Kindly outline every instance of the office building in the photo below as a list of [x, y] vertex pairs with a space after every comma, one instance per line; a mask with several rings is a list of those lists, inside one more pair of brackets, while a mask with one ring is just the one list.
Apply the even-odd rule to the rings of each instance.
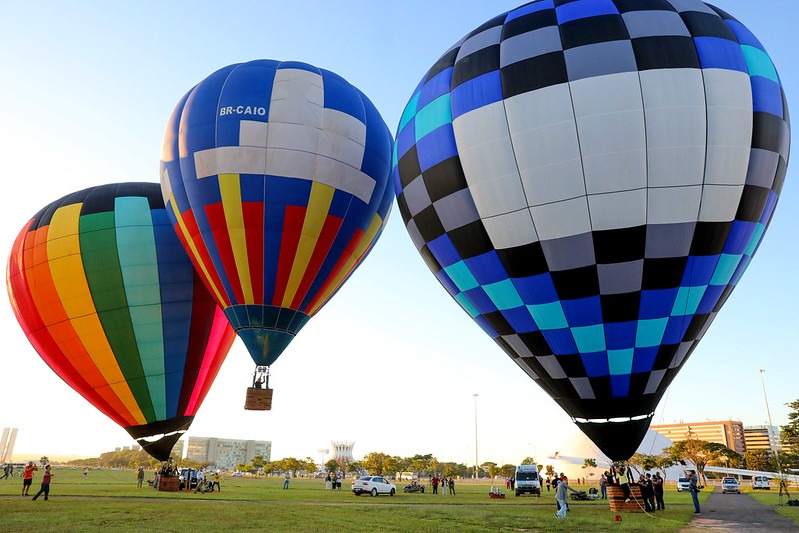
[[271, 441], [263, 441], [196, 437], [190, 436], [188, 440], [187, 459], [208, 464], [215, 467], [234, 470], [237, 463], [250, 463], [255, 456], [262, 456], [265, 462], [271, 462]]
[[747, 450], [743, 425], [740, 421], [727, 420], [725, 421], [713, 421], [667, 424], [653, 425], [649, 427], [674, 442], [692, 439], [702, 440], [702, 441], [719, 443], [736, 452], [742, 454]]
[[744, 427], [744, 433], [747, 451], [752, 450], [766, 450], [769, 454], [773, 455], [775, 451], [780, 452], [780, 446], [779, 440], [780, 432], [780, 428], [776, 426], [761, 425], [757, 426], [748, 426]]

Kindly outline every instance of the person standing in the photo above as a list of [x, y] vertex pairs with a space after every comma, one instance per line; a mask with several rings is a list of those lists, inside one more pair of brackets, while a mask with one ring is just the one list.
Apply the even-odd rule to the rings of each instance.
[[83, 472], [83, 479], [86, 480], [87, 480], [89, 471], [88, 467], [84, 467]]
[[624, 493], [625, 499], [625, 503], [629, 503], [631, 494], [630, 481], [631, 472], [626, 465], [621, 465], [621, 471], [618, 475], [618, 479], [620, 487]]
[[137, 488], [141, 488], [142, 486], [145, 474], [144, 473], [144, 467], [140, 465], [137, 469]]
[[600, 493], [600, 499], [607, 499], [607, 476], [609, 472], [605, 471], [602, 476], [601, 475], [599, 481]]
[[284, 481], [283, 490], [287, 490], [289, 486], [290, 480], [290, 474], [287, 470], [287, 472], [285, 472], [285, 477]]
[[25, 466], [23, 476], [23, 483], [22, 496], [28, 496], [30, 488], [32, 484], [34, 470], [35, 471], [39, 469], [36, 466], [33, 461], [29, 461], [29, 463]]
[[328, 472], [325, 479], [325, 488], [326, 490], [330, 490], [331, 486], [331, 476], [329, 472]]
[[700, 505], [698, 500], [698, 496], [700, 489], [698, 482], [698, 478], [696, 473], [694, 470], [690, 470], [688, 475], [689, 485], [689, 489], [695, 509], [694, 514], [701, 514], [701, 510]]
[[438, 493], [438, 487], [440, 480], [437, 476], [435, 474], [431, 481], [433, 491], [433, 495]]
[[551, 482], [550, 478], [548, 476], [546, 479], [546, 484], [547, 492], [550, 492]]
[[571, 488], [568, 484], [567, 478], [563, 476], [557, 486], [555, 499], [559, 507], [558, 511], [555, 515], [556, 518], [565, 519], [568, 510], [567, 497], [567, 490], [577, 493], [575, 489]]
[[446, 477], [443, 477], [441, 482], [442, 492], [443, 495], [447, 495], [448, 491], [448, 481]]
[[212, 493], [214, 489], [215, 487], [220, 493], [221, 491], [221, 487], [220, 483], [221, 477], [221, 473], [218, 469], [214, 474], [213, 478], [213, 482], [211, 490]]
[[656, 510], [665, 510], [664, 498], [664, 494], [663, 479], [658, 471], [653, 478], [653, 488], [656, 507]]
[[450, 495], [455, 495], [455, 482], [454, 478], [451, 477], [449, 480], [449, 491]]
[[41, 484], [40, 490], [33, 496], [32, 500], [36, 500], [40, 495], [44, 494], [44, 500], [49, 500], [49, 493], [51, 478], [52, 477], [50, 465], [46, 465]]

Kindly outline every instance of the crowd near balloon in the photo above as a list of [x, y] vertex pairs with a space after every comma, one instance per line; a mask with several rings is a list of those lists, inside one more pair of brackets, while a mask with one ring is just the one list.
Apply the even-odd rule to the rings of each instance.
[[393, 137], [375, 106], [361, 91], [333, 72], [301, 62], [261, 59], [222, 67], [189, 89], [166, 120], [158, 182], [99, 185], [55, 200], [22, 225], [6, 267], [8, 292], [18, 322], [38, 354], [70, 387], [132, 435], [154, 457], [164, 460], [197, 413], [237, 334], [254, 361], [253, 388], [267, 388], [271, 367], [306, 323], [339, 291], [373, 249], [386, 226], [395, 199], [410, 238], [434, 276], [457, 303], [501, 348], [484, 356], [488, 366], [504, 352], [566, 411], [583, 432], [612, 460], [627, 460], [639, 446], [661, 397], [694, 350], [749, 265], [774, 215], [789, 160], [790, 124], [785, 96], [776, 68], [757, 37], [729, 13], [699, 0], [537, 0], [501, 14], [471, 31], [435, 60], [410, 96]]

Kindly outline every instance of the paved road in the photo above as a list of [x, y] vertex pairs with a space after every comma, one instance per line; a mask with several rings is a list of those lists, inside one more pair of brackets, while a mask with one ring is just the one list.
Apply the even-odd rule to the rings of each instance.
[[776, 512], [773, 507], [762, 504], [746, 494], [723, 494], [719, 491], [715, 491], [702, 506], [702, 514], [695, 517], [683, 532], [698, 533], [710, 529], [716, 531], [741, 532], [799, 532], [799, 526]]

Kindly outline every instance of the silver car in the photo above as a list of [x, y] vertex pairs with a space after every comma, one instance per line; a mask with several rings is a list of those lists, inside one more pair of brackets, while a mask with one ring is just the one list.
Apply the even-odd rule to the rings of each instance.
[[740, 488], [738, 481], [734, 478], [730, 477], [726, 477], [722, 479], [721, 488], [722, 486], [722, 493], [732, 493], [739, 494], [741, 493]]
[[367, 493], [371, 494], [373, 497], [379, 494], [387, 494], [393, 497], [396, 493], [396, 486], [381, 476], [363, 476], [352, 482], [352, 492], [357, 496]]

